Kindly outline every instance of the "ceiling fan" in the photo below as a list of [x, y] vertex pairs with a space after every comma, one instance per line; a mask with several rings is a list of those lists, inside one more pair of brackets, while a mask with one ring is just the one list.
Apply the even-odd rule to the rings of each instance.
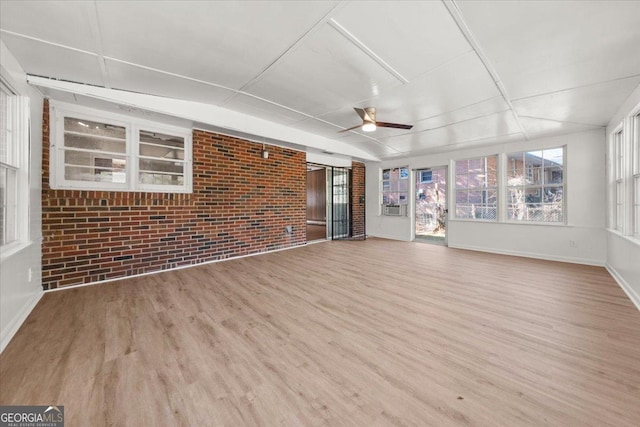
[[403, 129], [411, 129], [414, 125], [410, 125], [393, 123], [376, 121], [376, 111], [375, 107], [360, 108], [354, 107], [354, 109], [361, 118], [363, 122], [362, 124], [338, 131], [338, 133], [349, 131], [357, 128], [361, 127], [364, 132], [370, 132], [375, 131], [377, 127], [381, 127]]

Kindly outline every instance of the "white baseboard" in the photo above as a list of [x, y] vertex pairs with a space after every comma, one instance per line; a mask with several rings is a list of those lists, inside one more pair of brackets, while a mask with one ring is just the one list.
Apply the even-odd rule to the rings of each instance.
[[0, 353], [2, 353], [11, 340], [40, 300], [44, 293], [42, 290], [28, 301], [14, 318], [5, 328], [0, 334]]
[[76, 288], [103, 284], [127, 279], [136, 278], [163, 273], [166, 272], [192, 268], [205, 265], [210, 264], [250, 257], [276, 252], [284, 251], [303, 247], [312, 242], [302, 242], [294, 245], [276, 249], [265, 250], [248, 254], [229, 257], [211, 260], [198, 263], [183, 265], [165, 269], [149, 271], [148, 272], [112, 278], [93, 282], [65, 286], [44, 291], [45, 293], [63, 291]]
[[614, 279], [626, 294], [640, 312], [640, 296], [626, 281], [611, 265], [608, 264], [604, 266]]
[[571, 263], [605, 267], [605, 261], [574, 257], [558, 256], [520, 251], [501, 250], [490, 248], [465, 245], [455, 245], [449, 244], [448, 246], [452, 248], [470, 250], [491, 253], [513, 256], [517, 256], [531, 258]]

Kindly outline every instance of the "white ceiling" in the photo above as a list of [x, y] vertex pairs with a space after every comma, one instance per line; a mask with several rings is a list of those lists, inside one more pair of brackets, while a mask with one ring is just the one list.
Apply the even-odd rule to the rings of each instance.
[[[325, 137], [364, 151], [380, 159], [409, 156], [467, 146], [504, 142], [603, 127], [640, 82], [640, 1], [379, 1], [375, 2], [231, 1], [127, 1], [0, 1], [0, 37], [28, 74], [210, 104]], [[413, 130], [380, 129], [368, 135], [360, 131], [336, 133], [360, 122], [352, 107], [377, 107], [377, 120], [413, 124]]]

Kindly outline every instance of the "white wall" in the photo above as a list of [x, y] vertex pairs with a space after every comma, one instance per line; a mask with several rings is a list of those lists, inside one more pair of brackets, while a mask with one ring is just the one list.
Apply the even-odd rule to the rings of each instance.
[[[606, 264], [608, 269], [638, 308], [640, 311], [640, 241], [624, 235], [615, 230], [606, 229], [607, 241], [607, 259]], [[640, 86], [638, 86], [632, 94], [619, 109], [607, 126], [606, 135], [610, 135], [615, 129], [631, 112], [640, 102]], [[627, 188], [627, 200], [633, 200], [632, 188]], [[625, 128], [625, 136], [630, 137], [629, 126]], [[629, 218], [627, 228], [630, 228], [631, 222]], [[628, 209], [628, 215], [632, 211]]]
[[[11, 53], [0, 39], [0, 71], [3, 77], [20, 95], [29, 97], [31, 110], [30, 125], [30, 144], [29, 159], [31, 172], [29, 178], [29, 194], [20, 194], [19, 197], [29, 197], [29, 216], [23, 220], [29, 222], [29, 242], [24, 245], [16, 252], [10, 253], [0, 259], [0, 351], [3, 350], [35, 305], [43, 293], [41, 282], [41, 178], [42, 135], [42, 118], [43, 98], [38, 92], [26, 83], [26, 75]], [[29, 268], [33, 273], [29, 282]]]
[[[606, 183], [605, 176], [605, 136], [603, 128], [590, 131], [526, 141], [460, 150], [417, 157], [367, 163], [367, 235], [403, 240], [412, 240], [414, 236], [413, 229], [414, 214], [413, 191], [410, 195], [410, 217], [387, 217], [379, 215], [379, 194], [380, 170], [391, 167], [407, 166], [411, 169], [447, 165], [451, 167], [452, 160], [509, 152], [567, 146], [565, 180], [567, 187], [567, 225], [543, 225], [481, 222], [473, 221], [449, 220], [447, 233], [449, 246], [454, 247], [597, 265], [604, 265], [606, 261], [605, 206]], [[452, 202], [451, 182], [449, 182], [449, 202]], [[453, 205], [449, 204], [449, 210], [453, 213]], [[415, 178], [412, 172], [412, 183]]]

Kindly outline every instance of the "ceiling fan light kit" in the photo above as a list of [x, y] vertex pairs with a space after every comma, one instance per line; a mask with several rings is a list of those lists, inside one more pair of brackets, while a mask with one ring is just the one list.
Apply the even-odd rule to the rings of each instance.
[[375, 131], [377, 127], [375, 123], [369, 122], [368, 123], [364, 123], [362, 126], [362, 131], [366, 132], [370, 132]]
[[394, 123], [382, 122], [376, 121], [376, 110], [374, 107], [360, 108], [354, 107], [354, 109], [359, 116], [362, 120], [362, 125], [358, 125], [345, 129], [339, 131], [338, 133], [344, 132], [356, 129], [360, 127], [362, 131], [367, 132], [373, 132], [379, 127], [402, 129], [409, 130], [414, 126], [412, 125], [400, 124]]

